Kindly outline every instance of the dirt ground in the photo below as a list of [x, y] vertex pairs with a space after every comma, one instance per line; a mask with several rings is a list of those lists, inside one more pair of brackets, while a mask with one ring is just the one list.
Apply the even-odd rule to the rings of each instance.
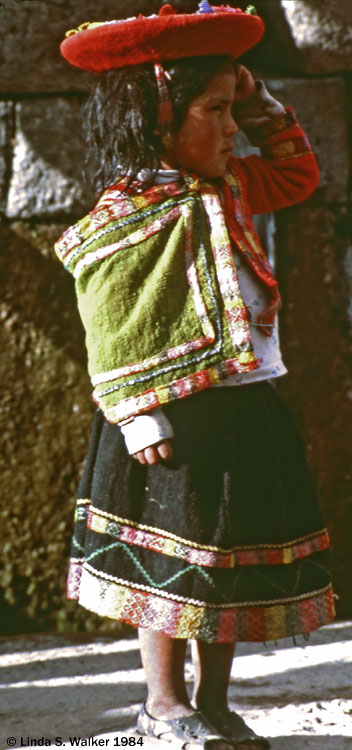
[[[18, 750], [24, 747], [105, 747], [134, 746], [139, 749], [134, 727], [139, 707], [145, 696], [145, 682], [138, 649], [137, 639], [133, 636], [117, 641], [110, 637], [83, 637], [39, 635], [0, 640], [0, 750]], [[352, 750], [352, 622], [339, 622], [312, 634], [309, 642], [294, 646], [291, 641], [282, 641], [280, 645], [239, 644], [233, 666], [230, 691], [230, 703], [257, 732], [271, 739], [272, 750]], [[155, 750], [171, 746], [164, 742], [143, 739], [143, 750]], [[189, 658], [186, 670], [188, 682], [192, 682], [192, 665]]]

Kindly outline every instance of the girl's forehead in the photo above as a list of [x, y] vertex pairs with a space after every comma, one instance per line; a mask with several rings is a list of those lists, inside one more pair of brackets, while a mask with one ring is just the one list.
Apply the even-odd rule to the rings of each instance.
[[234, 70], [229, 66], [212, 77], [207, 86], [198, 98], [201, 99], [218, 98], [233, 98], [236, 86], [236, 78]]

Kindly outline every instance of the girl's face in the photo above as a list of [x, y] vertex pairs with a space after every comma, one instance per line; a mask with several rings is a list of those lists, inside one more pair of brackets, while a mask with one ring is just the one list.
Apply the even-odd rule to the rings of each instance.
[[177, 165], [201, 177], [210, 178], [219, 177], [224, 174], [229, 157], [233, 150], [233, 139], [238, 129], [232, 113], [235, 98], [236, 80], [234, 71], [229, 67], [215, 75], [211, 80], [207, 88], [190, 102], [183, 124], [175, 137], [173, 151]]

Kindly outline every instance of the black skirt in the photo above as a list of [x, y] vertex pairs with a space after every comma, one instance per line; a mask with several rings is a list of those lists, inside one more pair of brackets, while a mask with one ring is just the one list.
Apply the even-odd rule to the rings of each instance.
[[142, 466], [129, 456], [119, 427], [108, 423], [98, 410], [95, 416], [89, 451], [79, 491], [68, 583], [68, 596], [98, 614], [162, 632], [173, 637], [198, 639], [210, 642], [262, 641], [306, 633], [332, 621], [334, 617], [334, 605], [327, 558], [329, 544], [301, 440], [290, 412], [273, 387], [266, 382], [244, 386], [213, 388], [166, 405], [163, 410], [174, 427], [173, 460], [153, 466]]

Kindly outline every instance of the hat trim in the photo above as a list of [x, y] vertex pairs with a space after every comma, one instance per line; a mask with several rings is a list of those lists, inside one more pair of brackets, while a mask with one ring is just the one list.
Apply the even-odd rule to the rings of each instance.
[[60, 48], [63, 55], [70, 63], [78, 67], [97, 74], [113, 69], [147, 63], [161, 62], [165, 60], [212, 54], [222, 54], [237, 58], [261, 40], [265, 28], [264, 23], [260, 17], [242, 12], [221, 11], [212, 13], [177, 14], [149, 17], [140, 16], [135, 19], [116, 22], [94, 22], [87, 26], [82, 24], [80, 32], [71, 34], [63, 41]]

